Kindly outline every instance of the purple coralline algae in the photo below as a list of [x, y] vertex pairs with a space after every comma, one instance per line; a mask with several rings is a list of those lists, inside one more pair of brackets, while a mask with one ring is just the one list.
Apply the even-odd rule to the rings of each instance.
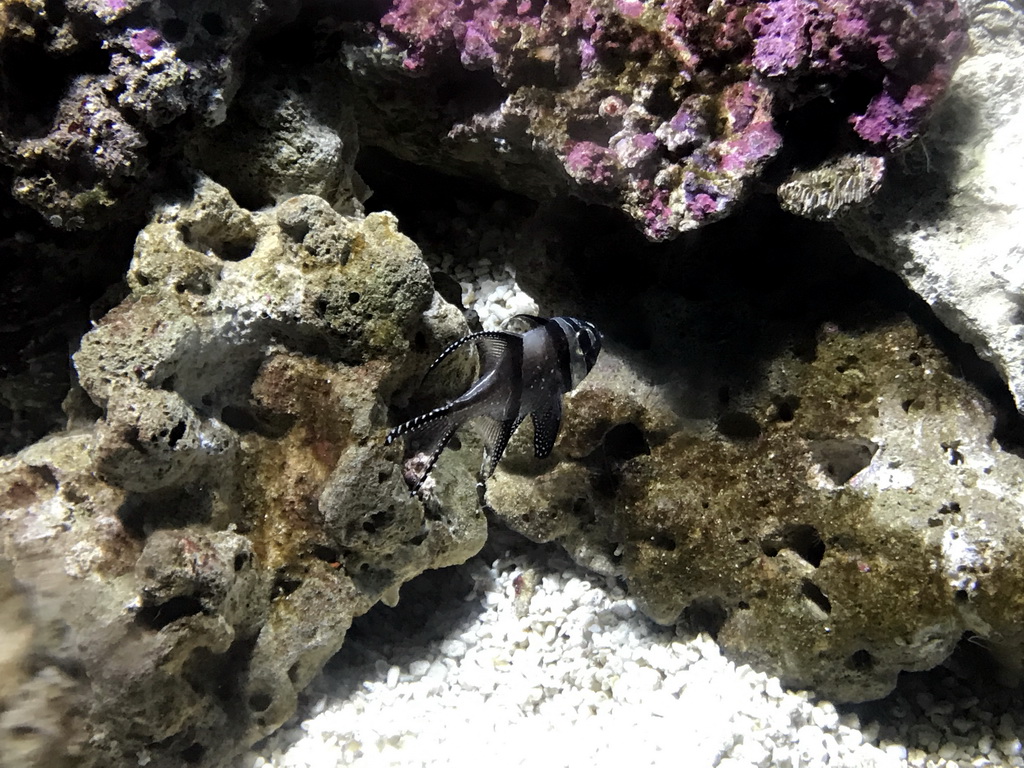
[[[452, 78], [459, 69], [495, 80], [503, 100], [481, 107], [478, 93], [449, 94], [448, 108], [442, 111], [448, 140], [495, 141], [540, 155], [544, 166], [554, 157], [564, 170], [575, 195], [624, 208], [652, 239], [665, 239], [728, 214], [745, 197], [770, 161], [779, 157], [790, 125], [839, 154], [852, 151], [880, 157], [902, 148], [918, 136], [931, 109], [942, 96], [966, 44], [966, 25], [955, 0], [731, 0], [709, 4], [688, 0], [563, 0], [395, 0], [380, 21], [387, 55], [398, 54], [399, 69], [420, 84]], [[786, 162], [800, 164], [804, 147], [787, 145]], [[804, 127], [808, 113], [822, 124]]]

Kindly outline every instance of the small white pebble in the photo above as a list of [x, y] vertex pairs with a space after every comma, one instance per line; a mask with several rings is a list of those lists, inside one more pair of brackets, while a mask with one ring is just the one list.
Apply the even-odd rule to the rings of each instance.
[[885, 746], [884, 750], [886, 754], [901, 761], [907, 759], [908, 755], [907, 747], [900, 744], [889, 744]]
[[958, 748], [956, 744], [950, 741], [947, 741], [941, 745], [938, 751], [938, 756], [946, 760], [953, 758], [957, 754]]
[[1021, 754], [1022, 749], [1022, 745], [1020, 740], [1016, 738], [1003, 740], [997, 743], [997, 746], [1004, 755], [1008, 757]]

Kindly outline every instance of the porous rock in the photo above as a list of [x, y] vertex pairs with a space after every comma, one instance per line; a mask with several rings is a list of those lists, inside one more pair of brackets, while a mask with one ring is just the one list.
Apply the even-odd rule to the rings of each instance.
[[252, 39], [295, 17], [299, 7], [297, 0], [179, 3], [126, 0], [38, 3], [31, 0], [16, 0], [0, 8], [0, 76], [6, 107], [0, 114], [0, 160], [12, 178], [11, 189], [16, 200], [36, 211], [55, 229], [96, 231], [129, 216], [142, 216], [150, 192], [163, 178], [165, 153], [207, 125], [221, 124], [240, 81], [242, 61]]
[[900, 671], [928, 669], [944, 660], [965, 632], [977, 633], [1012, 659], [1021, 659], [1020, 592], [1024, 577], [1012, 553], [1024, 544], [1017, 520], [1024, 511], [1014, 490], [1024, 477], [1024, 462], [990, 442], [994, 418], [983, 397], [956, 376], [947, 361], [908, 319], [890, 321], [865, 332], [823, 326], [810, 361], [785, 353], [770, 365], [764, 385], [742, 401], [720, 409], [710, 431], [706, 419], [694, 423], [671, 404], [681, 380], [654, 385], [612, 350], [570, 400], [556, 456], [541, 465], [530, 458], [526, 443], [517, 443], [488, 488], [487, 504], [513, 528], [538, 541], [558, 540], [578, 561], [600, 572], [624, 578], [643, 611], [663, 624], [686, 620], [711, 628], [731, 657], [838, 700], [853, 701], [882, 697], [893, 688]]
[[353, 169], [358, 148], [357, 133], [352, 109], [336, 85], [342, 74], [337, 63], [325, 62], [318, 64], [315, 72], [280, 68], [255, 58], [249, 63], [260, 75], [248, 78], [236, 95], [226, 121], [202, 135], [186, 150], [197, 167], [231, 190], [233, 196], [250, 208], [258, 208], [300, 193], [312, 194], [325, 199], [338, 209], [351, 212], [357, 208], [363, 192], [359, 178]]
[[[651, 240], [667, 239], [732, 213], [757, 183], [773, 160], [772, 179], [795, 168], [805, 171], [853, 153], [869, 163], [912, 142], [946, 86], [965, 45], [965, 24], [953, 0], [922, 0], [907, 4], [882, 0], [859, 0], [816, 3], [793, 0], [711, 3], [612, 0], [562, 3], [429, 0], [395, 0], [376, 28], [351, 35], [345, 56], [357, 91], [363, 95], [360, 119], [364, 139], [411, 161], [493, 178], [508, 187], [540, 197], [565, 191], [624, 210]], [[834, 177], [820, 173], [844, 206], [861, 202], [877, 185], [861, 183], [858, 196], [844, 190], [848, 175]]]
[[51, 436], [0, 462], [0, 611], [24, 618], [4, 631], [0, 663], [13, 669], [0, 690], [3, 753], [20, 765], [220, 765], [289, 718], [299, 692], [341, 645], [350, 621], [380, 600], [395, 601], [401, 584], [426, 569], [461, 562], [481, 548], [486, 531], [470, 475], [454, 464], [441, 471], [428, 502], [411, 497], [398, 469], [398, 449], [383, 446], [388, 404], [426, 362], [425, 348], [443, 346], [466, 330], [460, 313], [437, 297], [419, 252], [387, 214], [346, 218], [317, 196], [298, 196], [257, 214], [243, 209], [216, 183], [200, 178], [193, 199], [163, 204], [139, 236], [128, 279], [130, 294], [87, 333], [74, 359], [83, 391], [99, 411], [74, 414], [78, 428]]
[[920, 145], [906, 153], [894, 166], [894, 176], [873, 205], [837, 220], [856, 252], [896, 273], [931, 305], [939, 317], [997, 367], [1012, 392], [1020, 410], [1024, 411], [1024, 212], [1024, 188], [1019, 170], [1024, 164], [1024, 28], [1020, 12], [1008, 3], [968, 1], [963, 4], [970, 21], [971, 52], [954, 75], [947, 101], [939, 108]]

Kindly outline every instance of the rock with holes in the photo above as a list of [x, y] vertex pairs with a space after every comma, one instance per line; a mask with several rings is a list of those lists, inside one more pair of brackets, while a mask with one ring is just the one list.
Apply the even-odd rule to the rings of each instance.
[[[966, 44], [965, 21], [953, 0], [827, 0], [748, 0], [710, 5], [689, 0], [604, 0], [594, 3], [495, 3], [488, 0], [394, 0], [376, 28], [361, 25], [350, 36], [346, 54], [357, 92], [362, 93], [361, 120], [364, 140], [418, 163], [495, 178], [505, 185], [538, 197], [567, 192], [625, 211], [651, 240], [665, 240], [733, 213], [773, 162], [773, 179], [789, 171], [824, 164], [810, 182], [815, 202], [792, 206], [812, 216], [831, 215], [870, 196], [876, 190], [885, 166], [877, 158], [909, 145], [943, 92]], [[835, 170], [833, 161], [852, 149], [855, 159]]]
[[249, 64], [260, 73], [246, 81], [235, 98], [225, 122], [199, 136], [199, 140], [184, 149], [195, 165], [231, 190], [233, 195], [248, 207], [255, 209], [300, 193], [314, 194], [327, 200], [338, 209], [350, 212], [357, 208], [363, 193], [361, 181], [353, 169], [358, 146], [354, 114], [336, 85], [341, 76], [338, 65], [327, 62], [319, 64], [315, 72], [277, 67], [257, 59]]
[[929, 303], [941, 320], [995, 365], [1009, 385], [1020, 410], [1024, 412], [1024, 183], [1018, 170], [1024, 165], [1024, 23], [1019, 6], [999, 0], [967, 0], [963, 5], [971, 20], [971, 51], [952, 80], [949, 97], [938, 111], [920, 145], [893, 166], [895, 177], [872, 206], [838, 220], [857, 253], [894, 272]]
[[0, 114], [0, 163], [6, 166], [15, 200], [37, 211], [54, 229], [96, 231], [145, 210], [147, 191], [163, 180], [168, 148], [177, 147], [207, 126], [222, 123], [241, 80], [241, 65], [252, 39], [295, 17], [300, 6], [296, 0], [277, 0], [177, 3], [130, 0], [85, 0], [73, 3], [14, 0], [0, 7], [0, 82], [7, 107]]
[[437, 295], [417, 247], [398, 232], [391, 215], [343, 216], [319, 196], [298, 196], [255, 214], [238, 206], [223, 187], [201, 178], [191, 199], [164, 203], [140, 235], [127, 281], [131, 293], [87, 333], [74, 359], [82, 391], [67, 403], [77, 428], [56, 434], [0, 461], [0, 613], [23, 620], [0, 631], [4, 677], [0, 691], [0, 742], [20, 766], [219, 765], [284, 722], [295, 710], [298, 693], [341, 645], [350, 622], [380, 600], [397, 601], [400, 585], [427, 569], [459, 563], [479, 550], [486, 534], [471, 471], [454, 462], [439, 470], [429, 499], [411, 498], [400, 473], [398, 447], [384, 447], [388, 403], [402, 401], [432, 353], [467, 332], [462, 315]]
[[[1024, 572], [1016, 555], [1024, 545], [1019, 522], [1024, 511], [1018, 490], [1024, 478], [1024, 461], [992, 442], [993, 412], [984, 397], [958, 377], [946, 358], [910, 320], [896, 317], [849, 329], [825, 323], [808, 351], [776, 353], [759, 381], [740, 398], [722, 394], [700, 420], [683, 410], [702, 407], [699, 402], [679, 403], [693, 358], [638, 354], [609, 343], [599, 366], [568, 399], [561, 438], [553, 456], [543, 463], [532, 459], [527, 436], [518, 436], [488, 487], [486, 502], [508, 525], [538, 541], [558, 540], [578, 561], [602, 573], [622, 577], [646, 614], [665, 625], [681, 621], [712, 629], [731, 658], [780, 675], [786, 683], [849, 702], [881, 697], [892, 689], [901, 670], [923, 670], [942, 662], [965, 633], [981, 635], [1013, 663], [1023, 656]], [[661, 342], [668, 350], [692, 337], [688, 322]], [[658, 370], [657, 385], [638, 372]]]

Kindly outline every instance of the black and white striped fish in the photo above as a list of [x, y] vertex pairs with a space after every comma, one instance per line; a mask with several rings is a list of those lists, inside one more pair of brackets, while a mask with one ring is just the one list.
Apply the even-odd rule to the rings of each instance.
[[484, 462], [481, 468], [482, 479], [490, 477], [516, 428], [530, 414], [534, 427], [534, 454], [541, 459], [551, 454], [560, 427], [563, 395], [576, 387], [594, 366], [601, 348], [601, 335], [592, 323], [565, 316], [546, 319], [528, 315], [518, 315], [535, 327], [522, 334], [503, 331], [484, 331], [466, 336], [449, 346], [428, 369], [428, 374], [457, 349], [468, 343], [474, 343], [480, 355], [480, 376], [465, 393], [444, 405], [399, 425], [390, 431], [385, 441], [389, 444], [404, 433], [415, 439], [419, 461], [407, 479], [414, 492], [423, 484], [438, 458], [457, 430], [470, 419], [482, 416], [486, 421]]

